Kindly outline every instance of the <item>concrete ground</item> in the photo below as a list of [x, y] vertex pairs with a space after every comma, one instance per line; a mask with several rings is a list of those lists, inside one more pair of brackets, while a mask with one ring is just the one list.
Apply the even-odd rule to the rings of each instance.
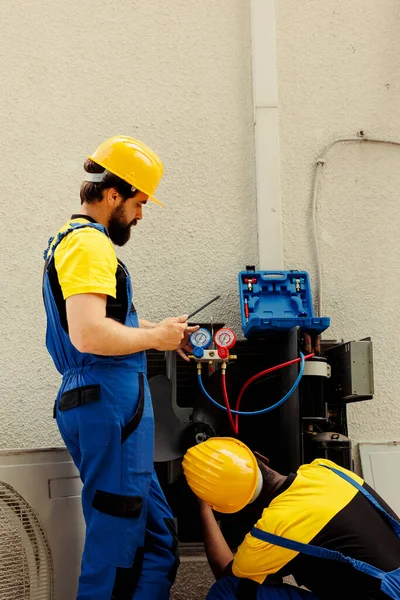
[[171, 600], [204, 600], [210, 588], [215, 581], [214, 577], [209, 567], [205, 555], [185, 556], [184, 554], [181, 558], [181, 564], [178, 572], [176, 581], [172, 589], [171, 596]]
[[[210, 569], [202, 548], [187, 549], [183, 549], [181, 553], [181, 564], [178, 570], [177, 578], [171, 592], [170, 600], [204, 600], [210, 588], [215, 581], [214, 577]], [[295, 585], [294, 581], [291, 577], [285, 578], [285, 583]]]

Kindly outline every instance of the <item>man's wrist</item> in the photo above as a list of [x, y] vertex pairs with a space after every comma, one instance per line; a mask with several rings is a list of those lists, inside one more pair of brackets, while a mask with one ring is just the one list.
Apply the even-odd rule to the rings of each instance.
[[199, 503], [200, 511], [201, 514], [208, 515], [213, 514], [213, 511], [211, 507], [204, 501], [199, 499]]
[[155, 349], [157, 350], [159, 345], [159, 336], [156, 327], [152, 328], [149, 328], [146, 333], [149, 339], [150, 348]]
[[139, 327], [145, 329], [152, 329], [156, 327], [157, 323], [142, 319], [139, 318]]

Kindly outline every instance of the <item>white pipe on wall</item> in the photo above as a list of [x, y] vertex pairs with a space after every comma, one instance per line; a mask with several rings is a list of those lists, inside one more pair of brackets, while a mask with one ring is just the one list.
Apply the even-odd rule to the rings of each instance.
[[315, 166], [312, 194], [311, 210], [313, 239], [314, 245], [314, 254], [317, 270], [316, 292], [317, 304], [317, 316], [323, 316], [323, 286], [322, 281], [323, 275], [319, 249], [319, 245], [317, 227], [317, 216], [318, 194], [320, 182], [322, 175], [323, 168], [326, 162], [326, 157], [333, 146], [340, 144], [356, 143], [361, 144], [369, 143], [374, 144], [385, 144], [400, 147], [400, 141], [376, 138], [371, 138], [365, 135], [364, 130], [357, 133], [358, 137], [346, 137], [338, 138], [329, 143], [317, 160]]
[[283, 269], [282, 211], [281, 206], [279, 137], [275, 29], [275, 0], [251, 0], [252, 61], [253, 65], [253, 86], [255, 133], [256, 171], [258, 224], [259, 268], [265, 270]]

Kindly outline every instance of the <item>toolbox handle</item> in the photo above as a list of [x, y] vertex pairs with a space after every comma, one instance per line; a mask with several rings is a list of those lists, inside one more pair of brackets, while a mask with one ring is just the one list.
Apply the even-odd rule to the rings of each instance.
[[266, 273], [261, 275], [262, 279], [286, 279], [286, 275], [281, 273]]

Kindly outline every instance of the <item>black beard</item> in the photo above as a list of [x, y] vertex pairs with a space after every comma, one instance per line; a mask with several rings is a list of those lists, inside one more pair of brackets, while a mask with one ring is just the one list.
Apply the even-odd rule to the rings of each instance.
[[123, 214], [123, 210], [120, 205], [113, 213], [109, 219], [108, 230], [109, 235], [111, 240], [114, 244], [118, 246], [122, 246], [126, 244], [129, 240], [131, 235], [131, 226], [136, 223], [134, 222], [127, 225], [122, 222], [121, 215]]

